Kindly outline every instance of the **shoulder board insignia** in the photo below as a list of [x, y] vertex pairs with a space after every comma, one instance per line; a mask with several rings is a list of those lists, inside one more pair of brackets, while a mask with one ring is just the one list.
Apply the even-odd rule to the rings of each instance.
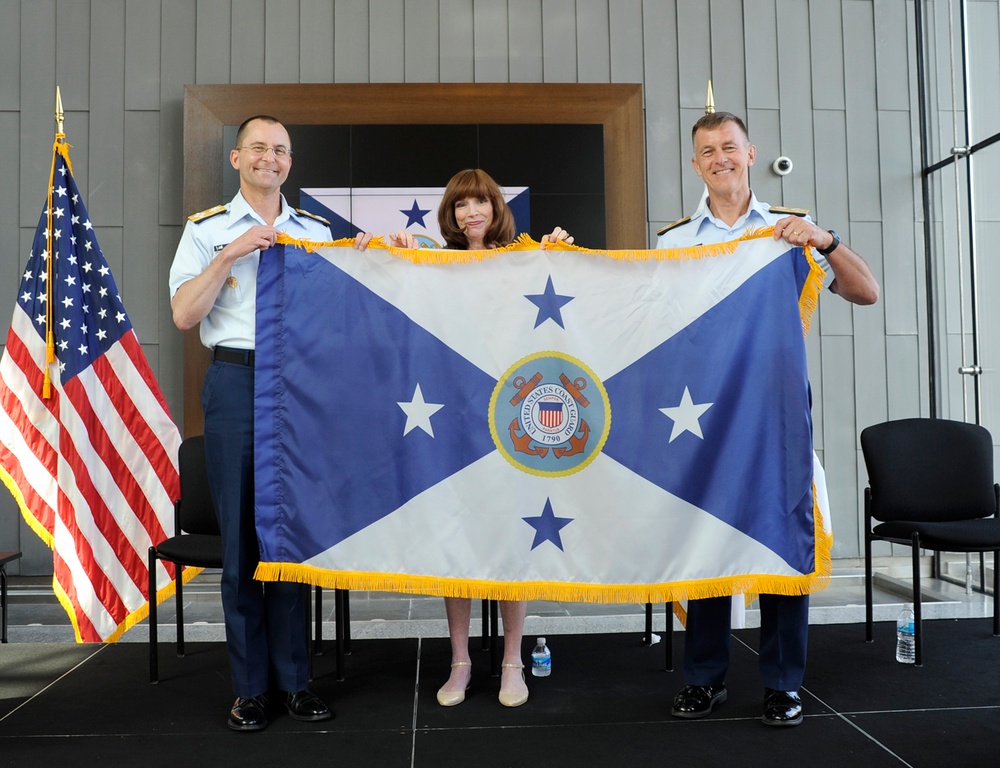
[[690, 221], [692, 217], [687, 216], [672, 223], [657, 231], [657, 236], [661, 236], [665, 233], [673, 229]]
[[221, 204], [193, 214], [188, 217], [190, 221], [197, 223], [205, 220], [226, 211], [227, 207]]
[[329, 227], [330, 221], [323, 217], [303, 209], [299, 208], [294, 209], [300, 214], [311, 218], [321, 222]]
[[808, 215], [809, 211], [808, 209], [795, 208], [778, 206], [771, 206], [769, 209], [769, 213], [794, 215], [802, 217]]

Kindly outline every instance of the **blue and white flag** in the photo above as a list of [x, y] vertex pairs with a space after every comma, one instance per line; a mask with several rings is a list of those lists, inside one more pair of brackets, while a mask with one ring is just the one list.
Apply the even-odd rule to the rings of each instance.
[[[404, 187], [400, 188], [301, 188], [300, 193], [300, 204], [303, 209], [328, 219], [335, 238], [353, 237], [358, 231], [380, 234], [402, 231], [412, 234], [419, 245], [425, 248], [440, 248], [446, 245], [438, 224], [437, 213], [446, 188]], [[529, 232], [531, 227], [530, 206], [530, 191], [527, 186], [504, 187], [503, 197], [514, 217], [517, 232]]]
[[766, 231], [737, 242], [683, 251], [596, 252], [570, 247], [542, 250], [530, 242], [487, 252], [321, 247], [312, 253], [286, 244], [263, 254], [258, 278], [255, 425], [257, 519], [263, 579], [293, 580], [334, 587], [473, 597], [645, 602], [756, 592], [799, 594], [823, 588], [829, 576], [831, 542], [814, 504], [812, 434], [804, 336], [822, 281], [822, 271], [803, 250], [772, 239]]

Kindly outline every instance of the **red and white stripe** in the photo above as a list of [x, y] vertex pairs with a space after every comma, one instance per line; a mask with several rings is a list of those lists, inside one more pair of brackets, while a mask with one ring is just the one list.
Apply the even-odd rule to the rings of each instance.
[[[21, 307], [16, 307], [0, 366], [0, 464], [5, 482], [13, 492], [28, 523], [53, 549], [53, 587], [70, 615], [79, 642], [114, 640], [148, 613], [147, 547], [173, 534], [173, 501], [179, 494], [177, 459], [180, 436], [133, 330], [129, 332], [103, 356], [64, 385], [59, 378], [58, 365], [52, 365], [52, 398], [41, 398], [46, 345]], [[174, 573], [160, 566], [157, 576], [157, 590], [167, 586]]]

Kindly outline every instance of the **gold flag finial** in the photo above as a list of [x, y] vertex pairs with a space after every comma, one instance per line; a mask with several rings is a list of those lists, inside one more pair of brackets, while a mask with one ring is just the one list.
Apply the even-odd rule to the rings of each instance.
[[57, 134], [64, 134], [64, 113], [59, 86], [57, 84], [56, 91], [55, 119], [57, 123]]
[[715, 107], [711, 78], [708, 82], [705, 110], [705, 114], [715, 113]]

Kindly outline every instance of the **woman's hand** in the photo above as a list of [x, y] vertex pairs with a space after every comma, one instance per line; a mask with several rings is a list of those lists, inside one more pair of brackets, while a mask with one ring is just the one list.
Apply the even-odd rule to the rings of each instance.
[[414, 235], [405, 231], [393, 232], [388, 233], [389, 243], [390, 247], [413, 249], [420, 248], [419, 244]]
[[540, 245], [541, 249], [545, 249], [548, 243], [554, 243], [562, 241], [569, 245], [574, 243], [574, 238], [562, 228], [557, 226], [550, 234], [545, 235], [541, 238]]
[[363, 252], [367, 247], [373, 236], [373, 233], [363, 232], [359, 232], [355, 238], [353, 248]]

